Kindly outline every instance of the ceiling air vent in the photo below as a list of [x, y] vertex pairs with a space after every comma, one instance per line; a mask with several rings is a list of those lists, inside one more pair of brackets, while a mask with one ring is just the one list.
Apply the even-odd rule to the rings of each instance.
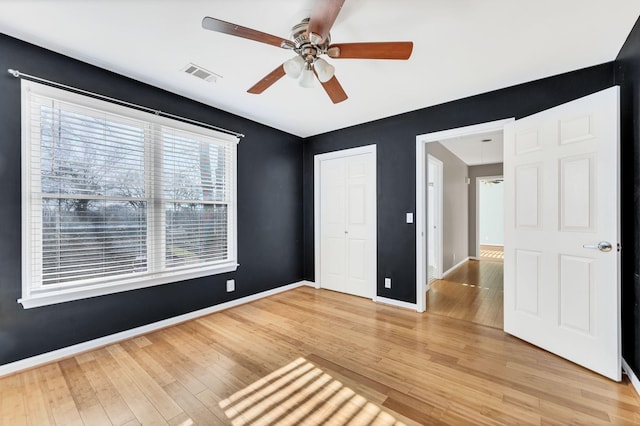
[[223, 77], [219, 75], [205, 69], [192, 63], [190, 63], [182, 70], [189, 74], [206, 81], [215, 83], [218, 79]]

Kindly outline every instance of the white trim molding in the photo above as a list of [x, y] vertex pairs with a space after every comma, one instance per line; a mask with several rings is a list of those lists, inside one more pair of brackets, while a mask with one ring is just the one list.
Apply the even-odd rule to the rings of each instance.
[[638, 395], [639, 397], [640, 395], [640, 381], [631, 368], [625, 360], [624, 358], [621, 359], [622, 363], [622, 368], [624, 372], [628, 377], [633, 387]]
[[471, 258], [469, 257], [467, 257], [465, 258], [453, 266], [443, 273], [442, 277], [444, 278], [445, 276], [461, 266]]
[[417, 303], [411, 303], [397, 300], [383, 297], [379, 296], [374, 297], [374, 302], [388, 305], [417, 311]]
[[6, 364], [0, 366], [0, 377], [6, 376], [24, 370], [36, 367], [53, 362], [95, 349], [148, 333], [217, 312], [300, 287], [308, 285], [315, 286], [308, 281], [301, 281], [245, 297], [174, 317], [124, 331], [42, 354]]

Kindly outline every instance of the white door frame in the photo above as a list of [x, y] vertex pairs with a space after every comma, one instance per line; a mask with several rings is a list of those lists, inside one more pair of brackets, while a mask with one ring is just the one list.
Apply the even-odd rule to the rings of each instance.
[[502, 130], [507, 123], [514, 121], [514, 118], [499, 120], [420, 135], [416, 135], [416, 257], [416, 310], [419, 312], [424, 312], [426, 308], [426, 293], [429, 288], [426, 282], [426, 273], [427, 267], [425, 230], [426, 226], [426, 144], [432, 142], [475, 134]]
[[[426, 176], [428, 176], [428, 170], [430, 162], [438, 164], [438, 175], [436, 179], [438, 185], [436, 195], [437, 202], [439, 211], [438, 215], [436, 248], [439, 254], [436, 254], [436, 261], [434, 262], [437, 266], [437, 272], [433, 277], [437, 279], [441, 279], [443, 275], [443, 212], [443, 162], [436, 157], [430, 154], [427, 154], [427, 163]], [[427, 249], [428, 247], [428, 241], [434, 233], [432, 233], [430, 229], [426, 229], [427, 243]], [[430, 285], [430, 281], [426, 283], [427, 291]], [[428, 224], [428, 209], [425, 218]], [[427, 258], [427, 269], [429, 263]]]
[[[475, 209], [475, 236], [476, 244], [475, 251], [476, 255], [475, 258], [478, 259], [480, 258], [480, 209], [480, 181], [483, 180], [503, 178], [505, 177], [502, 175], [496, 175], [492, 176], [477, 176], [475, 184], [476, 186]], [[504, 201], [503, 203], [503, 211], [504, 209]]]
[[321, 181], [320, 164], [321, 161], [347, 157], [356, 155], [367, 154], [372, 154], [373, 170], [369, 184], [373, 185], [375, 195], [371, 201], [370, 209], [372, 216], [370, 235], [372, 239], [371, 243], [370, 264], [371, 290], [372, 300], [376, 301], [377, 291], [377, 184], [376, 171], [377, 167], [376, 154], [376, 144], [314, 155], [314, 266], [314, 274], [315, 288], [321, 288], [320, 275], [321, 254], [320, 245], [321, 228], [320, 211], [320, 185]]

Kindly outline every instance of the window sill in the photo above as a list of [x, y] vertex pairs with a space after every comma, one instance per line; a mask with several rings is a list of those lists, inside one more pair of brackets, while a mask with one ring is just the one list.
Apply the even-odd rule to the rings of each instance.
[[123, 279], [105, 284], [99, 284], [88, 286], [33, 290], [28, 294], [20, 299], [18, 299], [18, 303], [22, 304], [23, 308], [27, 309], [72, 301], [144, 288], [212, 275], [235, 271], [239, 265], [234, 262], [229, 262], [211, 267], [187, 271], [166, 272], [156, 276], [151, 277]]

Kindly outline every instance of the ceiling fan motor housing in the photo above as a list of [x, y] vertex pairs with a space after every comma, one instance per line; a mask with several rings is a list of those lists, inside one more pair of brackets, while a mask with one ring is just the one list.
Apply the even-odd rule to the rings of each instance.
[[313, 63], [317, 57], [325, 53], [329, 47], [331, 40], [330, 34], [328, 34], [324, 42], [316, 45], [311, 39], [308, 32], [309, 18], [305, 18], [298, 24], [293, 27], [292, 26], [290, 38], [294, 42], [295, 46], [294, 50], [308, 63]]

